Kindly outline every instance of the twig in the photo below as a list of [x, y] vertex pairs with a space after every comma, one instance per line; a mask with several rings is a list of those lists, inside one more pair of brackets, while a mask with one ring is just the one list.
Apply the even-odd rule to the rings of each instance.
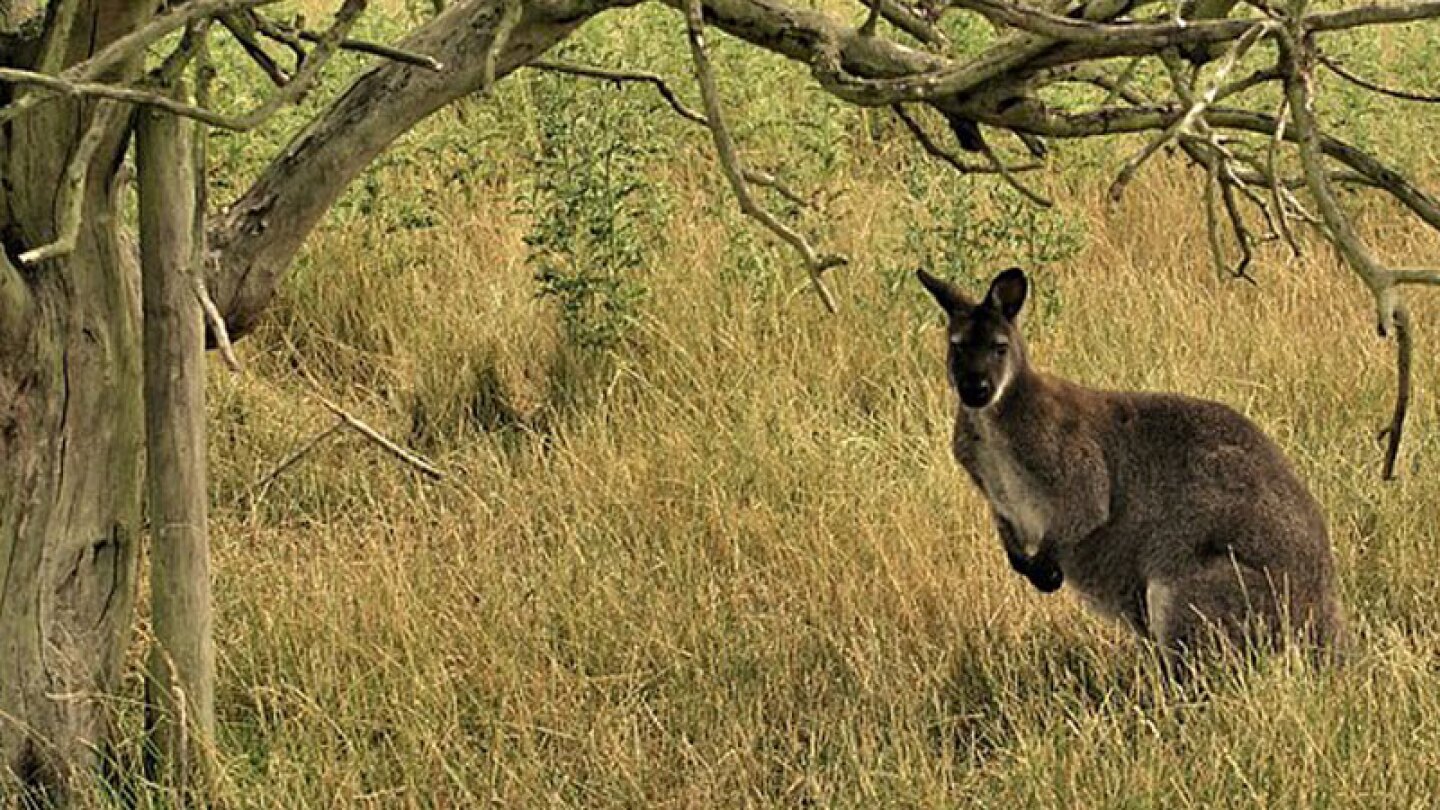
[[793, 246], [804, 258], [812, 285], [828, 310], [833, 313], [838, 311], [838, 305], [822, 279], [822, 274], [828, 269], [848, 263], [848, 259], [840, 255], [818, 255], [804, 236], [781, 222], [755, 202], [747, 187], [744, 170], [721, 110], [718, 90], [706, 50], [701, 0], [686, 0], [685, 11], [688, 38], [707, 119], [725, 175], [729, 181], [743, 211]]
[[306, 50], [302, 41], [292, 28], [262, 15], [259, 11], [244, 11], [250, 24], [254, 26], [259, 33], [285, 46], [291, 53], [297, 67], [303, 63], [307, 56]]
[[[383, 44], [349, 38], [344, 38], [339, 45], [340, 50], [371, 55], [437, 72], [445, 70], [444, 64], [431, 56]], [[259, 32], [289, 47], [296, 55], [297, 60], [303, 60], [306, 55], [301, 42], [319, 43], [322, 35], [307, 29], [297, 29], [254, 13]]]
[[1211, 154], [1204, 164], [1207, 172], [1205, 191], [1203, 197], [1207, 231], [1207, 239], [1212, 260], [1217, 275], [1223, 276], [1226, 271], [1226, 261], [1219, 227], [1218, 208], [1216, 197], [1217, 188], [1220, 184], [1218, 164], [1219, 158]]
[[418, 455], [409, 451], [392, 441], [364, 422], [316, 392], [315, 396], [325, 407], [341, 419], [343, 423], [383, 449], [397, 459], [410, 466], [433, 480], [440, 480], [444, 478], [444, 474], [430, 462]]
[[895, 0], [858, 0], [871, 10], [871, 20], [877, 14], [899, 29], [923, 44], [937, 48], [947, 48], [950, 43], [945, 33], [923, 16]]
[[348, 425], [342, 416], [329, 427], [312, 437], [290, 454], [265, 475], [258, 479], [247, 488], [247, 494], [261, 492], [280, 476], [298, 463], [323, 443]]
[[1283, 144], [1289, 115], [1288, 104], [1282, 99], [1276, 117], [1276, 128], [1267, 153], [1266, 169], [1269, 176], [1269, 187], [1273, 204], [1277, 210], [1276, 230], [1284, 239], [1291, 250], [1294, 257], [1298, 258], [1303, 254], [1300, 245], [1289, 225], [1286, 203], [1278, 166], [1279, 153]]
[[1248, 270], [1253, 261], [1254, 256], [1252, 243], [1254, 238], [1244, 221], [1239, 205], [1235, 197], [1235, 181], [1225, 178], [1223, 166], [1220, 180], [1221, 198], [1230, 221], [1235, 238], [1241, 252], [1241, 258], [1231, 272], [1231, 277], [1245, 280], [1253, 284], [1257, 283], [1253, 277], [1249, 275]]
[[1440, 285], [1440, 271], [1424, 269], [1399, 269], [1391, 271], [1391, 279], [1397, 284], [1411, 284], [1435, 286]]
[[319, 42], [288, 83], [250, 113], [238, 118], [227, 119], [225, 128], [243, 131], [253, 128], [266, 121], [282, 107], [300, 100], [318, 78], [321, 70], [338, 49], [339, 44], [356, 22], [367, 6], [367, 0], [345, 0], [330, 26], [321, 37]]
[[[252, 8], [274, 3], [280, 0], [195, 0], [154, 18], [144, 25], [113, 42], [91, 58], [72, 66], [56, 76], [52, 76], [42, 71], [18, 71], [29, 76], [43, 75], [52, 80], [60, 80], [58, 85], [50, 84], [52, 88], [69, 86], [82, 87], [102, 77], [119, 64], [140, 53], [151, 44], [167, 35], [196, 21], [239, 9]], [[29, 94], [0, 110], [0, 124], [11, 120], [52, 97]], [[46, 86], [46, 82], [1, 76], [2, 80], [21, 81]], [[87, 95], [105, 95], [98, 93], [83, 93]]]
[[[615, 82], [616, 84], [635, 83], [650, 84], [678, 115], [688, 121], [708, 128], [709, 123], [705, 116], [686, 106], [663, 76], [649, 72], [614, 69], [550, 60], [537, 60], [525, 66], [544, 71]], [[769, 188], [797, 206], [809, 207], [810, 202], [773, 176], [747, 167], [745, 171], [745, 179], [754, 184]]]
[[1411, 381], [1413, 340], [1407, 311], [1402, 303], [1395, 307], [1394, 320], [1394, 329], [1397, 342], [1397, 390], [1394, 410], [1390, 424], [1382, 433], [1387, 440], [1382, 476], [1383, 480], [1390, 481], [1396, 478], [1395, 469], [1411, 394]]
[[[204, 122], [214, 126], [229, 129], [242, 129], [239, 120], [172, 99], [160, 94], [125, 86], [67, 80], [63, 78], [16, 68], [0, 68], [0, 81], [38, 86], [61, 96], [83, 96], [158, 108], [174, 114]], [[14, 110], [31, 96], [25, 96], [21, 101], [5, 110]], [[0, 123], [4, 122], [3, 111], [0, 111]]]
[[976, 164], [968, 163], [955, 154], [940, 147], [918, 121], [899, 103], [890, 107], [926, 153], [948, 164], [961, 174], [986, 174], [997, 173], [1002, 169], [1014, 172], [1032, 171], [1044, 165], [1037, 161], [999, 169], [991, 162], [984, 164]]
[[[320, 384], [304, 366], [300, 359], [298, 350], [287, 336], [281, 335], [291, 356], [293, 363], [317, 400], [340, 419], [339, 425], [348, 426], [379, 446], [394, 457], [434, 480], [444, 479], [444, 473], [426, 459], [402, 447], [325, 397]], [[310, 443], [312, 445], [326, 437], [322, 434]], [[309, 452], [308, 448], [303, 452]]]
[[525, 66], [535, 69], [576, 76], [612, 81], [618, 83], [643, 83], [652, 85], [678, 115], [685, 119], [703, 126], [709, 126], [705, 116], [687, 107], [662, 76], [648, 72], [613, 69], [542, 59], [533, 61]]
[[251, 14], [230, 13], [217, 18], [240, 45], [245, 52], [261, 69], [276, 87], [284, 86], [291, 80], [290, 76], [263, 47], [257, 38], [258, 27], [255, 21], [259, 15]]
[[981, 139], [980, 144], [982, 153], [994, 171], [1009, 185], [1019, 193], [1041, 208], [1053, 208], [1053, 202], [1044, 196], [1028, 188], [1009, 170], [987, 141]]
[[[195, 190], [194, 217], [192, 224], [192, 242], [194, 257], [191, 263], [191, 281], [192, 289], [223, 360], [233, 373], [241, 373], [243, 369], [232, 345], [224, 319], [209, 293], [206, 284], [208, 249], [208, 152], [207, 148], [208, 130], [200, 123], [192, 139], [192, 155]], [[203, 108], [209, 106], [211, 83], [215, 72], [210, 60], [208, 40], [208, 23], [201, 23], [195, 33], [195, 99], [197, 106]]]
[[[1190, 131], [1195, 123], [1216, 100], [1224, 86], [1224, 81], [1237, 63], [1264, 33], [1273, 29], [1273, 24], [1265, 22], [1255, 24], [1228, 49], [1208, 88], [1191, 102], [1188, 98], [1183, 99], [1190, 105], [1185, 113], [1125, 163], [1109, 190], [1109, 196], [1112, 202], [1120, 199], [1128, 185], [1143, 164], [1164, 146], [1182, 134]], [[1183, 83], [1177, 79], [1176, 90], [1184, 97]]]
[[491, 42], [483, 55], [482, 76], [478, 92], [482, 94], [488, 93], [494, 84], [499, 57], [507, 46], [511, 35], [518, 25], [523, 15], [524, 7], [521, 0], [500, 0], [502, 6], [500, 18], [495, 27]]
[[1122, 97], [1126, 92], [1127, 88], [1144, 57], [1132, 57], [1119, 74], [1114, 78], [1110, 86], [1106, 88], [1107, 93], [1099, 106], [1103, 107], [1111, 105], [1118, 97]]
[[[228, 116], [155, 93], [130, 87], [81, 81], [11, 68], [0, 68], [0, 80], [38, 85], [64, 95], [91, 96], [158, 108], [179, 116], [190, 118], [224, 129], [241, 132], [250, 130], [266, 122], [283, 106], [298, 101], [313, 85], [320, 71], [337, 49], [339, 42], [354, 23], [367, 4], [367, 0], [346, 0], [323, 39], [291, 81], [251, 112], [241, 116]], [[7, 113], [15, 113], [28, 97], [0, 112], [0, 123], [4, 122]], [[253, 4], [262, 0], [248, 0]]]
[[1429, 94], [1391, 88], [1366, 79], [1348, 70], [1336, 60], [1317, 51], [1316, 57], [1319, 62], [1338, 76], [1367, 90], [1386, 96], [1398, 99], [1423, 103], [1440, 103], [1440, 94]]
[[58, 217], [56, 238], [51, 242], [24, 252], [18, 257], [22, 263], [32, 266], [46, 260], [69, 254], [75, 249], [80, 227], [90, 164], [102, 140], [122, 119], [128, 108], [112, 101], [103, 101], [97, 105], [89, 125], [66, 168], [58, 194]]

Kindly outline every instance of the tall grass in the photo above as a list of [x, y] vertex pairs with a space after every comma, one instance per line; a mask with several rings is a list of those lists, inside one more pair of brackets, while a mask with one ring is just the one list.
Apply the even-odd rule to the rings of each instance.
[[[1208, 262], [1198, 176], [1178, 162], [1157, 160], [1117, 209], [1102, 201], [1114, 153], [1063, 147], [1066, 160], [1093, 168], [1038, 179], [1058, 197], [1056, 212], [1020, 210], [1013, 195], [929, 163], [884, 116], [840, 107], [813, 91], [799, 72], [724, 40], [718, 48], [743, 148], [760, 165], [815, 193], [818, 208], [787, 213], [853, 264], [834, 273], [839, 316], [827, 316], [804, 286], [795, 258], [744, 221], [721, 185], [703, 138], [642, 92], [526, 74], [439, 116], [395, 149], [347, 197], [313, 239], [265, 326], [239, 348], [249, 372], [210, 378], [222, 791], [227, 804], [246, 807], [1429, 807], [1440, 793], [1440, 594], [1431, 563], [1440, 540], [1434, 469], [1440, 462], [1434, 295], [1414, 295], [1414, 320], [1421, 326], [1415, 406], [1401, 480], [1378, 481], [1379, 445], [1393, 384], [1388, 345], [1375, 338], [1365, 292], [1315, 243], [1299, 260], [1267, 247], [1255, 269], [1258, 285], [1218, 278]], [[984, 506], [947, 454], [954, 401], [945, 386], [942, 326], [912, 269], [929, 265], [976, 287], [1015, 262], [1030, 269], [1037, 294], [1026, 321], [1034, 361], [1049, 371], [1102, 387], [1169, 389], [1224, 400], [1278, 439], [1327, 511], [1357, 649], [1344, 669], [1317, 672], [1284, 658], [1216, 676], [1204, 701], [1159, 687], [1150, 650], [1063, 592], [1043, 598], [1006, 567]], [[644, 192], [616, 199], [636, 253], [625, 278], [645, 294], [625, 302], [615, 344], [575, 346], [558, 296], [536, 297], [535, 229], [544, 210], [546, 137], [564, 147], [566, 114], [620, 116], [637, 131], [572, 124], [603, 150], [606, 139], [642, 138], [648, 148], [627, 167]], [[422, 447], [449, 473], [429, 484], [348, 432], [268, 481], [279, 460], [332, 423], [296, 370], [397, 439]], [[573, 58], [647, 65], [685, 76], [672, 17], [627, 12], [568, 46]], [[1429, 263], [1440, 244], [1380, 205], [1367, 211], [1363, 226], [1390, 258]], [[236, 145], [229, 181], [238, 188], [261, 146]], [[1396, 142], [1423, 169], [1430, 142]]]

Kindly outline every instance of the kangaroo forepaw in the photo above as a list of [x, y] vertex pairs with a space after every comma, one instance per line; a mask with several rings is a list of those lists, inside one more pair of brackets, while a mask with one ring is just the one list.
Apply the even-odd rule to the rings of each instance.
[[1038, 590], [1043, 593], [1052, 593], [1062, 587], [1064, 578], [1061, 569], [1046, 555], [1039, 555], [1032, 558], [1007, 550], [1007, 557], [1012, 568], [1027, 579]]
[[1026, 576], [1033, 586], [1042, 593], [1053, 593], [1062, 587], [1064, 579], [1062, 571], [1052, 564], [1036, 564]]

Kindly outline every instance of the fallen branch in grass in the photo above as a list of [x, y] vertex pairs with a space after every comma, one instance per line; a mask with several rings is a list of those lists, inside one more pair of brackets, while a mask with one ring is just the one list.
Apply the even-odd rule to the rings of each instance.
[[343, 424], [351, 428], [368, 440], [384, 450], [393, 457], [433, 480], [440, 480], [444, 478], [444, 473], [427, 460], [392, 441], [360, 419], [322, 396], [317, 391], [315, 395], [321, 404], [341, 419]]

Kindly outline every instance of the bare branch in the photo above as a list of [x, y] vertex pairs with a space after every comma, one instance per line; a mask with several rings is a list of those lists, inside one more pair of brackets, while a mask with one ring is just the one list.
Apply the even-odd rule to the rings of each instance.
[[1303, 252], [1289, 225], [1288, 209], [1278, 166], [1280, 149], [1284, 141], [1289, 112], [1288, 105], [1282, 101], [1276, 119], [1275, 131], [1271, 139], [1266, 165], [1272, 202], [1276, 210], [1275, 227], [1292, 251], [1292, 255], [1298, 258]]
[[[207, 226], [209, 193], [208, 188], [208, 130], [200, 124], [191, 141], [194, 187], [194, 215], [192, 225], [192, 245], [194, 252], [190, 265], [192, 291], [200, 305], [209, 331], [218, 345], [222, 358], [232, 372], [239, 373], [243, 370], [229, 337], [223, 318], [209, 293], [205, 280], [209, 255]], [[195, 97], [196, 105], [202, 108], [209, 106], [211, 98], [210, 88], [215, 73], [209, 58], [208, 23], [203, 23], [197, 32], [194, 48], [196, 65]]]
[[1248, 271], [1254, 259], [1253, 243], [1254, 238], [1245, 222], [1235, 194], [1236, 182], [1226, 178], [1223, 167], [1219, 180], [1222, 201], [1231, 224], [1232, 232], [1241, 253], [1241, 258], [1237, 264], [1230, 272], [1231, 277], [1245, 280], [1253, 284], [1257, 283]]
[[1297, 135], [1301, 161], [1310, 194], [1315, 200], [1323, 220], [1341, 254], [1351, 268], [1365, 283], [1375, 297], [1380, 335], [1388, 335], [1392, 327], [1396, 300], [1389, 274], [1363, 242], [1335, 198], [1323, 161], [1318, 126], [1313, 115], [1311, 90], [1313, 51], [1291, 30], [1282, 41], [1282, 56], [1285, 61], [1286, 77], [1286, 97]]
[[[1129, 160], [1125, 164], [1110, 189], [1109, 196], [1112, 201], [1118, 201], [1132, 178], [1147, 159], [1182, 134], [1189, 132], [1196, 122], [1215, 101], [1223, 88], [1223, 84], [1237, 63], [1270, 27], [1271, 23], [1261, 22], [1249, 29], [1227, 52], [1208, 88], [1192, 101], [1182, 95], [1189, 106], [1185, 113]], [[1177, 92], [1188, 94], [1177, 81]]]
[[194, 22], [238, 10], [255, 8], [272, 4], [279, 0], [194, 0], [187, 3], [172, 6], [172, 10], [157, 16], [128, 34], [118, 39], [89, 59], [66, 70], [63, 75], [67, 78], [90, 80], [101, 78], [121, 63], [143, 52], [145, 48], [169, 34]]
[[982, 153], [987, 160], [992, 170], [996, 173], [1010, 186], [1020, 194], [1041, 208], [1048, 208], [1053, 207], [1053, 202], [1046, 197], [1028, 187], [1020, 181], [1016, 175], [1012, 173], [987, 141], [981, 139], [980, 144]]
[[793, 246], [804, 258], [812, 285], [828, 310], [833, 313], [838, 311], [838, 305], [823, 281], [822, 275], [827, 269], [847, 263], [848, 259], [838, 255], [819, 256], [802, 235], [781, 222], [755, 202], [748, 191], [743, 167], [721, 112], [718, 90], [706, 50], [701, 0], [687, 0], [686, 9], [687, 34], [708, 122], [722, 166], [743, 211]]
[[1411, 394], [1413, 339], [1408, 313], [1403, 305], [1397, 305], [1394, 314], [1394, 329], [1397, 342], [1397, 388], [1395, 404], [1390, 424], [1381, 434], [1387, 441], [1382, 474], [1383, 480], [1394, 480], [1396, 476], [1396, 465]]
[[[101, 78], [125, 61], [143, 52], [145, 48], [167, 35], [197, 21], [244, 8], [252, 8], [274, 3], [280, 0], [197, 0], [179, 6], [174, 10], [155, 17], [147, 23], [115, 41], [89, 59], [72, 66], [58, 75], [70, 85], [83, 85]], [[0, 110], [0, 124], [12, 119], [53, 97], [29, 94]]]
[[1440, 286], [1440, 271], [1427, 269], [1418, 269], [1409, 268], [1392, 270], [1391, 274], [1392, 280], [1397, 284], [1406, 284], [1436, 286]]
[[1206, 218], [1207, 240], [1212, 261], [1217, 275], [1223, 275], [1227, 271], [1222, 240], [1220, 234], [1216, 197], [1217, 188], [1220, 183], [1217, 158], [1211, 156], [1204, 164], [1207, 171], [1203, 199]]
[[1042, 163], [1035, 161], [1015, 166], [996, 166], [994, 162], [989, 161], [985, 164], [969, 163], [954, 153], [940, 147], [918, 121], [913, 118], [903, 105], [895, 104], [891, 109], [911, 133], [926, 153], [948, 164], [961, 174], [984, 174], [997, 173], [1002, 169], [1012, 172], [1030, 171], [1042, 167]]
[[342, 418], [338, 418], [331, 426], [313, 436], [285, 458], [267, 473], [250, 485], [245, 491], [252, 503], [258, 501], [270, 484], [291, 468], [301, 461], [318, 447], [346, 427], [348, 423]]
[[249, 130], [266, 121], [284, 106], [299, 101], [317, 80], [322, 69], [338, 49], [340, 43], [366, 7], [368, 0], [345, 0], [328, 30], [322, 35], [319, 43], [290, 81], [252, 112], [239, 118], [221, 117], [222, 122], [214, 125], [238, 131]]
[[292, 77], [266, 51], [257, 38], [258, 28], [256, 21], [258, 15], [252, 14], [232, 13], [220, 16], [219, 20], [241, 46], [245, 52], [262, 70], [275, 86], [283, 86], [289, 82]]
[[496, 77], [496, 65], [499, 54], [506, 49], [510, 37], [519, 23], [524, 10], [522, 0], [499, 0], [502, 6], [500, 22], [496, 25], [494, 38], [483, 56], [482, 84], [478, 92], [487, 94], [492, 87]]
[[176, 115], [197, 120], [217, 127], [239, 131], [251, 128], [262, 121], [246, 124], [248, 116], [239, 118], [228, 116], [171, 98], [162, 94], [126, 86], [87, 82], [71, 82], [51, 75], [13, 68], [0, 68], [0, 81], [35, 85], [60, 95], [93, 97], [111, 101], [158, 108]]
[[292, 27], [270, 19], [254, 9], [243, 12], [249, 23], [261, 34], [285, 46], [290, 52], [297, 67], [302, 64], [308, 55], [303, 41], [298, 34]]
[[877, 14], [899, 29], [923, 44], [937, 48], [948, 48], [950, 44], [948, 37], [927, 18], [898, 0], [860, 0], [861, 4], [872, 10], [872, 14]]
[[1317, 59], [1321, 64], [1341, 78], [1367, 90], [1383, 95], [1398, 99], [1424, 103], [1440, 103], [1440, 94], [1426, 94], [1390, 88], [1359, 76], [1350, 71], [1337, 61], [1317, 51]]
[[677, 114], [689, 121], [708, 127], [708, 122], [704, 116], [688, 107], [660, 75], [648, 72], [611, 69], [546, 59], [531, 62], [527, 67], [550, 72], [611, 81], [618, 83], [643, 83], [652, 85]]
[[[952, 0], [952, 7], [969, 9], [978, 12], [995, 22], [1038, 34], [1059, 42], [1104, 44], [1108, 41], [1123, 40], [1127, 47], [1155, 52], [1169, 47], [1206, 45], [1238, 39], [1256, 19], [1174, 20], [1168, 23], [1134, 23], [1112, 24], [1058, 15], [1026, 5], [1005, 0]], [[1372, 4], [1345, 11], [1314, 14], [1298, 18], [1295, 22], [1301, 36], [1311, 32], [1324, 32], [1429, 19], [1440, 17], [1440, 2], [1412, 2], [1385, 6]]]
[[314, 395], [325, 407], [341, 419], [343, 423], [397, 459], [433, 480], [440, 480], [444, 478], [444, 473], [427, 460], [392, 441], [360, 419], [322, 396], [317, 390]]
[[[349, 38], [340, 41], [341, 50], [371, 55], [437, 72], [444, 69], [444, 64], [429, 55], [388, 45]], [[286, 45], [296, 54], [297, 60], [303, 60], [306, 56], [302, 42], [317, 44], [323, 35], [306, 29], [297, 29], [253, 13], [259, 32]]]
[[1371, 26], [1396, 24], [1440, 17], [1440, 2], [1430, 0], [1426, 2], [1407, 2], [1390, 5], [1380, 5], [1373, 2], [1342, 11], [1315, 14], [1301, 18], [1299, 24], [1303, 32], [1327, 32]]

